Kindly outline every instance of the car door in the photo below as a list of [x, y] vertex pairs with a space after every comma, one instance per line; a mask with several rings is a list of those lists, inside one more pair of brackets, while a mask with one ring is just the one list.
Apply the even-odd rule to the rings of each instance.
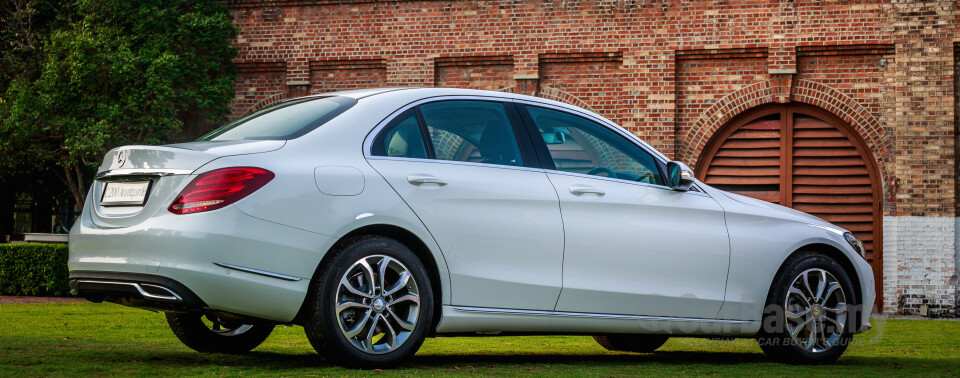
[[729, 259], [729, 243], [722, 209], [712, 198], [699, 191], [680, 192], [664, 186], [663, 163], [628, 138], [599, 123], [578, 115], [544, 107], [527, 105], [520, 107], [528, 124], [537, 126], [529, 131], [542, 134], [538, 141], [542, 161], [553, 163], [547, 173], [559, 196], [565, 231], [565, 250], [563, 268], [563, 288], [556, 307], [557, 312], [599, 313], [692, 318], [715, 318], [723, 302]]
[[563, 231], [557, 194], [539, 164], [525, 129], [514, 127], [514, 123], [522, 124], [513, 103], [472, 100], [448, 100], [425, 103], [406, 111], [388, 123], [374, 139], [369, 154], [369, 162], [390, 184], [420, 218], [438, 243], [447, 262], [451, 281], [452, 305], [505, 309], [553, 310], [559, 295], [562, 276]]

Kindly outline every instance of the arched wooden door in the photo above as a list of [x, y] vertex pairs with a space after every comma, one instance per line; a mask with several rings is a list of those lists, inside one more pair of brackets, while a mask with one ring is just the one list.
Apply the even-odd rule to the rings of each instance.
[[877, 306], [882, 305], [882, 241], [881, 200], [879, 175], [873, 157], [860, 137], [853, 132], [849, 126], [833, 114], [812, 106], [799, 104], [773, 104], [752, 109], [737, 117], [719, 131], [709, 143], [697, 165], [697, 175], [700, 180], [714, 187], [789, 207], [815, 215], [853, 232], [864, 244], [867, 260], [871, 263], [876, 280]]

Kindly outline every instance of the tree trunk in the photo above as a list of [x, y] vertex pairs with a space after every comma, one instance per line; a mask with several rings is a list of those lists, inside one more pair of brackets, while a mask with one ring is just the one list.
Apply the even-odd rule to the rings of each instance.
[[74, 169], [67, 165], [63, 165], [64, 172], [67, 183], [75, 201], [75, 209], [78, 214], [81, 212], [85, 202], [86, 186], [83, 179], [82, 171], [77, 163], [72, 164]]

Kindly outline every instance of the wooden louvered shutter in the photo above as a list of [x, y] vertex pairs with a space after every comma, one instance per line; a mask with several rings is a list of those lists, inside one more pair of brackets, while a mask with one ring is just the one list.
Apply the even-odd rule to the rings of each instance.
[[873, 259], [874, 242], [875, 201], [870, 174], [866, 162], [852, 141], [834, 126], [818, 119], [801, 114], [794, 114], [793, 123], [792, 193], [790, 206], [798, 210], [813, 214], [852, 232], [863, 242], [867, 253], [868, 261]]
[[755, 120], [734, 130], [718, 148], [709, 166], [704, 182], [714, 187], [774, 203], [780, 203], [781, 193], [781, 122], [778, 114]]
[[853, 232], [864, 244], [867, 259], [873, 267], [877, 288], [877, 306], [882, 304], [882, 255], [879, 185], [875, 166], [863, 143], [834, 116], [819, 109], [804, 105], [766, 105], [742, 115], [720, 130], [705, 150], [698, 166], [698, 178], [716, 188], [794, 208], [817, 216]]

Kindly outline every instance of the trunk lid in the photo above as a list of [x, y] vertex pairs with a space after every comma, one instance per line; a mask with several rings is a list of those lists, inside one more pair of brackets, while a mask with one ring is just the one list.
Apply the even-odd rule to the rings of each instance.
[[274, 151], [284, 146], [285, 140], [242, 140], [217, 142], [193, 142], [160, 146], [141, 146], [137, 145], [118, 147], [108, 152], [99, 169], [90, 190], [91, 215], [95, 224], [105, 228], [129, 227], [141, 223], [160, 210], [164, 210], [187, 183], [197, 169], [214, 160], [222, 157]]

